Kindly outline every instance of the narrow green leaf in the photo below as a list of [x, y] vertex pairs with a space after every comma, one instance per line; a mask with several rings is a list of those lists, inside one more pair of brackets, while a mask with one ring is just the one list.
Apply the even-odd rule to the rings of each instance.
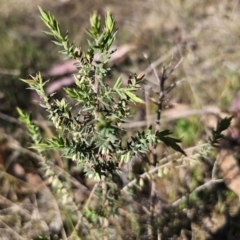
[[48, 16], [47, 12], [43, 11], [41, 7], [38, 7], [41, 15], [42, 19], [47, 22], [49, 21], [49, 14]]
[[113, 88], [114, 89], [119, 89], [121, 87], [122, 83], [122, 77], [120, 76], [117, 80]]
[[52, 40], [53, 43], [59, 46], [63, 46], [64, 45], [60, 42]]
[[127, 91], [125, 92], [128, 97], [129, 97], [131, 101], [141, 103], [145, 103], [142, 99], [138, 97], [133, 93], [129, 91]]

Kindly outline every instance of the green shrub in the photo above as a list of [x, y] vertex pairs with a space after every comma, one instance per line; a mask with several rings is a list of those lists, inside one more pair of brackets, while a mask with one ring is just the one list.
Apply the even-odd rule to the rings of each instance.
[[[75, 230], [82, 230], [76, 234], [80, 237], [90, 234], [114, 235], [114, 231], [109, 228], [108, 233], [104, 233], [107, 227], [103, 219], [109, 219], [111, 215], [117, 214], [118, 203], [117, 196], [121, 189], [112, 190], [111, 185], [114, 175], [121, 175], [121, 166], [125, 163], [131, 162], [132, 157], [139, 157], [143, 154], [149, 153], [151, 149], [156, 149], [157, 144], [161, 142], [179, 152], [185, 154], [179, 145], [180, 140], [170, 137], [171, 132], [167, 130], [160, 131], [160, 121], [163, 101], [165, 96], [175, 85], [164, 88], [165, 81], [174, 69], [163, 68], [160, 82], [157, 121], [156, 127], [150, 127], [144, 131], [139, 131], [126, 142], [126, 129], [121, 127], [130, 114], [130, 104], [144, 101], [135, 94], [144, 79], [144, 73], [134, 74], [129, 77], [128, 83], [125, 87], [120, 76], [111, 87], [106, 80], [112, 70], [108, 65], [111, 55], [116, 50], [110, 50], [117, 33], [114, 20], [108, 11], [103, 24], [99, 16], [95, 13], [90, 17], [90, 29], [86, 31], [89, 38], [88, 42], [89, 48], [86, 52], [79, 47], [70, 42], [68, 34], [63, 35], [58, 23], [50, 13], [44, 12], [40, 7], [41, 18], [49, 29], [47, 33], [54, 38], [54, 43], [63, 49], [61, 53], [74, 60], [78, 71], [74, 76], [76, 85], [72, 88], [65, 88], [67, 98], [56, 99], [53, 94], [46, 96], [43, 86], [48, 82], [43, 80], [40, 73], [27, 80], [21, 80], [29, 85], [29, 88], [36, 91], [41, 99], [40, 105], [47, 110], [48, 117], [52, 122], [56, 131], [55, 137], [50, 139], [43, 139], [38, 128], [31, 120], [29, 115], [18, 109], [21, 119], [27, 126], [30, 135], [34, 143], [32, 148], [36, 150], [41, 158], [40, 163], [47, 179], [64, 204], [74, 205], [73, 211], [78, 211], [78, 222]], [[73, 160], [81, 167], [88, 178], [92, 178], [97, 182], [99, 205], [96, 209], [92, 209], [86, 205], [81, 209], [75, 205], [71, 191], [66, 186], [63, 180], [58, 177], [53, 168], [53, 162], [46, 157], [44, 152], [49, 150], [60, 150], [64, 158]], [[131, 224], [136, 236], [140, 234], [139, 227], [136, 223], [136, 217], [131, 215]], [[221, 136], [222, 127], [211, 140], [212, 146]], [[67, 99], [72, 99], [76, 103], [72, 105]], [[229, 121], [224, 125], [224, 129], [229, 125]], [[154, 165], [159, 164], [155, 157]], [[147, 222], [154, 225], [150, 218]], [[143, 177], [151, 175], [147, 172]]]
[[75, 76], [75, 88], [65, 88], [67, 97], [73, 99], [77, 103], [72, 107], [65, 98], [59, 100], [54, 98], [54, 94], [47, 96], [44, 91], [44, 82], [40, 73], [28, 80], [21, 80], [29, 84], [30, 88], [34, 90], [38, 93], [42, 100], [40, 104], [49, 113], [48, 117], [53, 123], [58, 132], [58, 136], [42, 141], [39, 138], [35, 128], [29, 120], [29, 117], [19, 110], [22, 120], [26, 122], [30, 131], [30, 135], [34, 137], [35, 144], [32, 148], [42, 151], [58, 149], [62, 151], [64, 157], [75, 160], [78, 165], [82, 166], [88, 177], [98, 180], [103, 176], [111, 178], [113, 173], [119, 171], [119, 166], [124, 162], [129, 162], [132, 157], [149, 151], [149, 146], [162, 141], [176, 150], [184, 154], [183, 150], [176, 144], [179, 140], [169, 137], [170, 131], [154, 132], [151, 127], [146, 132], [137, 132], [127, 144], [123, 144], [122, 137], [127, 131], [121, 127], [129, 115], [130, 110], [129, 103], [144, 102], [135, 93], [140, 86], [140, 82], [144, 78], [144, 74], [135, 74], [129, 78], [127, 86], [123, 86], [121, 76], [117, 79], [113, 87], [109, 86], [105, 80], [111, 70], [107, 65], [114, 50], [110, 50], [116, 36], [115, 23], [109, 11], [106, 16], [104, 26], [102, 27], [100, 18], [95, 12], [90, 19], [91, 28], [86, 31], [90, 38], [88, 41], [89, 49], [85, 52], [69, 41], [68, 32], [63, 36], [57, 22], [51, 14], [47, 13], [40, 9], [42, 20], [50, 30], [47, 34], [53, 36], [55, 40], [53, 42], [63, 48], [62, 53], [75, 60], [78, 72]]

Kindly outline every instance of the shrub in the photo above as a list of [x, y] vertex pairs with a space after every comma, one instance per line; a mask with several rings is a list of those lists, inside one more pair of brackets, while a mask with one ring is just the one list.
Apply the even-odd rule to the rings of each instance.
[[[95, 12], [90, 19], [90, 29], [85, 31], [90, 38], [88, 41], [89, 49], [85, 51], [71, 43], [67, 32], [64, 36], [58, 23], [50, 13], [44, 12], [40, 7], [41, 18], [50, 31], [45, 32], [54, 38], [53, 42], [63, 49], [61, 53], [74, 60], [78, 71], [74, 76], [75, 84], [73, 88], [64, 88], [67, 98], [56, 99], [55, 94], [45, 95], [44, 86], [48, 81], [44, 81], [40, 73], [30, 79], [22, 80], [29, 85], [30, 89], [35, 90], [41, 98], [40, 106], [46, 109], [49, 118], [55, 127], [56, 135], [49, 139], [43, 139], [38, 128], [31, 120], [29, 115], [18, 109], [21, 119], [26, 125], [34, 143], [32, 149], [36, 149], [41, 158], [40, 164], [45, 175], [60, 198], [63, 204], [69, 204], [74, 206], [73, 211], [77, 211], [77, 224], [74, 229], [79, 237], [89, 235], [111, 236], [116, 237], [116, 232], [107, 224], [110, 217], [117, 214], [119, 204], [118, 199], [123, 192], [129, 189], [137, 181], [136, 179], [123, 189], [113, 184], [115, 175], [121, 176], [121, 168], [123, 164], [131, 162], [134, 157], [139, 157], [150, 152], [150, 148], [156, 150], [158, 143], [162, 142], [166, 145], [185, 155], [185, 153], [178, 144], [180, 140], [173, 138], [169, 130], [160, 131], [160, 121], [163, 102], [167, 93], [173, 89], [176, 83], [165, 88], [165, 81], [175, 68], [171, 69], [163, 67], [162, 73], [159, 79], [159, 97], [156, 103], [158, 109], [157, 114], [157, 124], [143, 131], [138, 131], [129, 139], [124, 138], [127, 131], [122, 126], [130, 115], [130, 104], [145, 102], [136, 95], [136, 91], [140, 88], [144, 78], [144, 73], [134, 74], [129, 77], [127, 86], [123, 84], [120, 76], [112, 85], [106, 81], [112, 70], [108, 65], [111, 55], [115, 51], [111, 48], [117, 33], [112, 15], [108, 11], [104, 24]], [[98, 196], [99, 201], [96, 208], [89, 207], [89, 203], [84, 206], [76, 206], [73, 195], [63, 179], [58, 177], [53, 168], [53, 163], [44, 153], [49, 150], [60, 150], [64, 158], [76, 161], [77, 165], [82, 167], [86, 177], [95, 179], [96, 183], [93, 193]], [[131, 229], [138, 237], [141, 231], [137, 223], [136, 216], [130, 215]], [[213, 145], [220, 136], [220, 132], [224, 129], [220, 129], [211, 141]], [[143, 178], [157, 171], [153, 169], [143, 174]], [[152, 226], [156, 224], [150, 217], [146, 221]], [[154, 166], [158, 165], [157, 157], [155, 152], [154, 159]], [[68, 99], [73, 100], [75, 104], [71, 104]], [[154, 194], [150, 197], [154, 198]], [[89, 196], [88, 203], [91, 197]]]

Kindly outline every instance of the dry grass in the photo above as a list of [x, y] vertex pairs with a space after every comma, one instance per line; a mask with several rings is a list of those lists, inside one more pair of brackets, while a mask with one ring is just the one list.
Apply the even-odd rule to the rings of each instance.
[[[52, 49], [51, 42], [44, 40], [45, 36], [41, 32], [44, 28], [38, 16], [38, 4], [47, 11], [51, 11], [60, 22], [64, 30], [69, 29], [73, 39], [81, 45], [85, 45], [84, 36], [84, 30], [88, 25], [88, 20], [90, 13], [96, 10], [103, 14], [110, 8], [119, 26], [118, 44], [126, 43], [135, 44], [139, 47], [130, 57], [132, 61], [132, 70], [138, 70], [148, 66], [148, 62], [137, 65], [137, 61], [143, 60], [143, 52], [148, 54], [152, 61], [166, 54], [176, 46], [178, 50], [172, 55], [175, 60], [184, 57], [183, 64], [175, 76], [176, 79], [187, 78], [186, 82], [181, 89], [176, 89], [177, 101], [188, 102], [200, 107], [210, 104], [216, 104], [226, 109], [237, 90], [239, 86], [238, 82], [239, 56], [238, 52], [239, 46], [239, 10], [238, 1], [201, 1], [170, 1], [152, 0], [147, 2], [134, 0], [129, 3], [129, 1], [89, 1], [84, 4], [74, 0], [70, 1], [48, 1], [44, 0], [32, 1], [17, 1], [0, 1], [0, 10], [3, 21], [11, 23], [2, 27], [1, 31], [7, 33], [7, 37], [3, 38], [4, 49], [1, 50], [2, 56], [6, 56], [12, 51], [16, 56], [10, 67], [2, 57], [0, 61], [1, 65], [14, 69], [19, 66], [19, 61], [15, 58], [22, 54], [15, 52], [22, 51], [27, 56], [32, 54], [29, 49], [16, 49], [25, 42], [30, 44], [37, 53], [40, 46], [41, 50], [55, 54], [53, 59], [59, 58]], [[46, 61], [51, 56], [45, 56], [45, 63], [39, 64], [41, 68], [46, 68], [53, 63]], [[44, 55], [39, 53], [33, 60], [43, 61]], [[172, 57], [168, 57], [164, 62], [169, 62]], [[44, 41], [44, 46], [39, 42]], [[12, 20], [17, 18], [21, 21]], [[32, 69], [35, 71], [40, 69]]]

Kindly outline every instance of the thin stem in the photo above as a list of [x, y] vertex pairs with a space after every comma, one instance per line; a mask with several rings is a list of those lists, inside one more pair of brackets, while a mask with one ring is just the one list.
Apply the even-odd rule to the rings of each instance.
[[182, 201], [187, 200], [188, 196], [191, 194], [199, 192], [207, 188], [212, 186], [214, 184], [221, 183], [225, 180], [221, 179], [212, 179], [207, 182], [201, 185], [191, 192], [191, 193], [184, 196], [183, 196], [171, 204], [171, 205], [175, 207], [179, 205]]

